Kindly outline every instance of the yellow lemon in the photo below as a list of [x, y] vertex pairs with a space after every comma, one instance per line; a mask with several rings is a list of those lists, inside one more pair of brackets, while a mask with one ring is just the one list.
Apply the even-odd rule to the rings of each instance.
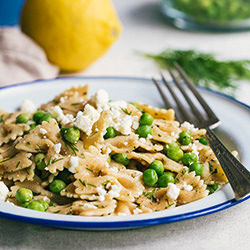
[[20, 23], [22, 31], [36, 41], [45, 51], [49, 60], [60, 67], [63, 71], [78, 71], [85, 68], [104, 54], [112, 44], [116, 41], [120, 34], [121, 29], [121, 25], [110, 0], [27, 0], [24, 5], [21, 16]]

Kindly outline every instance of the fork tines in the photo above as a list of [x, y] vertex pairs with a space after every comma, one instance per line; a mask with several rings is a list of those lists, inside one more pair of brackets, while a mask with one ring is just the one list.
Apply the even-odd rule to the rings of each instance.
[[173, 63], [178, 74], [177, 76], [170, 68], [168, 71], [171, 77], [174, 84], [170, 84], [163, 75], [161, 72], [162, 82], [167, 88], [172, 100], [174, 101], [176, 105], [172, 105], [170, 100], [163, 90], [162, 84], [157, 81], [156, 79], [152, 79], [158, 90], [167, 108], [173, 108], [176, 112], [176, 119], [181, 122], [188, 121], [200, 127], [205, 127], [214, 128], [219, 125], [219, 120], [218, 118], [197, 90], [194, 84], [188, 77], [181, 67], [177, 63]]

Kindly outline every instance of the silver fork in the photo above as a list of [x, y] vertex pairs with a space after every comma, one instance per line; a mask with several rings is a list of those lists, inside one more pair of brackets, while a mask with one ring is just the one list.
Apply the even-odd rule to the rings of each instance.
[[[212, 149], [220, 163], [225, 173], [234, 192], [236, 200], [240, 199], [250, 193], [250, 173], [231, 153], [225, 146], [217, 137], [212, 130], [220, 124], [220, 120], [218, 118], [203, 98], [199, 93], [192, 82], [183, 70], [179, 65], [175, 63], [174, 65], [178, 73], [180, 78], [177, 77], [171, 69], [168, 70], [172, 78], [175, 85], [190, 107], [190, 111], [176, 93], [172, 85], [167, 81], [162, 74], [162, 80], [176, 104], [177, 106], [176, 115], [176, 119], [181, 122], [186, 121], [190, 122], [196, 126], [201, 128], [205, 128], [207, 131], [206, 137]], [[164, 93], [163, 89], [156, 79], [152, 79], [158, 90], [167, 108], [175, 108], [171, 104], [167, 97]], [[196, 99], [204, 111], [202, 113], [197, 107], [194, 102]], [[187, 87], [185, 88], [179, 79], [181, 78]], [[187, 91], [187, 90], [194, 95], [192, 99]], [[190, 112], [192, 109], [192, 116], [188, 115]]]

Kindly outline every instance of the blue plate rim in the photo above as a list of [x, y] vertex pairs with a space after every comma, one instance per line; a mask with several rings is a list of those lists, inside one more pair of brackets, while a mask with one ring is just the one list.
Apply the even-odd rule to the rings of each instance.
[[[84, 222], [56, 220], [49, 219], [43, 218], [34, 218], [2, 212], [0, 210], [0, 217], [23, 222], [48, 226], [69, 228], [82, 229], [115, 229], [132, 228], [150, 226], [171, 223], [194, 218], [207, 215], [224, 210], [245, 201], [250, 198], [250, 194], [239, 200], [231, 199], [227, 201], [207, 208], [186, 213], [179, 215], [166, 216], [158, 218], [147, 219], [139, 220], [117, 221], [103, 222]], [[77, 79], [82, 79], [84, 80], [89, 79], [96, 80], [106, 79], [115, 80], [113, 79], [122, 80], [126, 80], [145, 81], [152, 82], [152, 79], [148, 78], [140, 77], [116, 76], [79, 76], [73, 77], [58, 77], [50, 79], [40, 79], [33, 81], [14, 84], [0, 87], [0, 91], [4, 89], [34, 84], [42, 82], [62, 80]], [[214, 94], [222, 96], [250, 110], [250, 106], [232, 97], [220, 92], [202, 87], [198, 87], [198, 88]]]

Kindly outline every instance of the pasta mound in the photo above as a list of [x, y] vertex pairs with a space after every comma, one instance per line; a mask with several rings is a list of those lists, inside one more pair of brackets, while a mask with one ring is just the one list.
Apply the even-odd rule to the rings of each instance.
[[[43, 201], [49, 205], [44, 211], [68, 215], [91, 216], [114, 216], [135, 215], [168, 209], [195, 201], [209, 195], [211, 186], [219, 188], [228, 182], [224, 173], [210, 146], [199, 140], [205, 137], [206, 130], [197, 128], [186, 122], [182, 125], [174, 119], [174, 110], [161, 109], [138, 102], [131, 104], [124, 101], [110, 101], [106, 91], [100, 90], [88, 99], [88, 85], [68, 89], [50, 101], [40, 106], [36, 111], [28, 114], [30, 118], [28, 122], [17, 122], [22, 110], [12, 113], [0, 111], [0, 180], [10, 191], [3, 199], [18, 206], [25, 206], [17, 196], [19, 188], [28, 188], [33, 192], [32, 201]], [[173, 142], [184, 154], [193, 153], [203, 168], [200, 174], [194, 170], [182, 160], [173, 158], [167, 151]], [[158, 182], [151, 184], [144, 179], [145, 171], [150, 169], [155, 173], [152, 166], [155, 162], [162, 164], [164, 173], [173, 178], [165, 184], [161, 180], [163, 173], [158, 174]], [[182, 131], [190, 133], [191, 142], [186, 145], [181, 144], [179, 137]], [[59, 179], [64, 185], [58, 190], [52, 188]], [[152, 121], [150, 125], [143, 121], [144, 114], [148, 115]], [[48, 119], [35, 118], [39, 112], [47, 115]], [[144, 126], [150, 132], [145, 136], [139, 129]], [[70, 133], [76, 133], [73, 138]]]

